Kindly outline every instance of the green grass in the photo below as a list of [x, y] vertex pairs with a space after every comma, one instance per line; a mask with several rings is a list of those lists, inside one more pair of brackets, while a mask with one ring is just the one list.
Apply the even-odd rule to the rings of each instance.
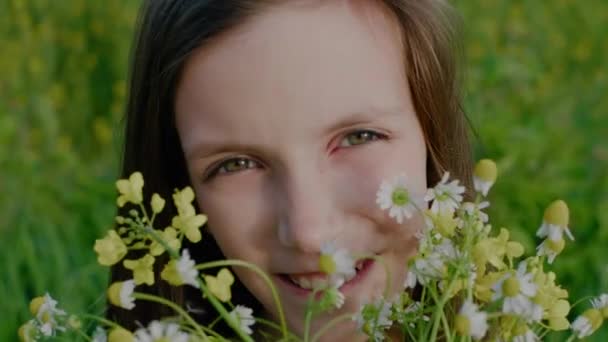
[[[27, 306], [29, 299], [48, 290], [71, 312], [102, 311], [106, 271], [96, 265], [92, 244], [111, 225], [114, 208], [114, 189], [120, 145], [117, 135], [124, 98], [124, 83], [130, 40], [138, 1], [107, 0], [103, 2], [79, 0], [55, 2], [29, 0], [0, 2], [0, 38], [3, 48], [0, 59], [0, 269], [3, 273], [0, 283], [1, 341], [14, 340], [17, 327], [29, 317]], [[553, 267], [573, 299], [608, 291], [608, 99], [608, 70], [604, 64], [608, 57], [605, 35], [608, 30], [608, 2], [601, 0], [575, 1], [455, 0], [455, 4], [462, 14], [466, 25], [466, 108], [478, 133], [475, 143], [476, 157], [493, 157], [498, 163], [501, 175], [491, 195], [492, 205], [490, 212], [495, 227], [507, 226], [531, 252], [537, 242], [533, 234], [539, 225], [544, 207], [554, 199], [561, 198], [570, 204], [572, 228], [577, 240], [568, 245]], [[593, 340], [608, 340], [608, 329], [604, 328]]]

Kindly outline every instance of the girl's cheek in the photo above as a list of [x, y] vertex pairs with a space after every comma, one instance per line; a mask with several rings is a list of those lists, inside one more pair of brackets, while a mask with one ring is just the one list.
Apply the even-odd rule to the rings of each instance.
[[209, 222], [209, 228], [214, 235], [221, 235], [226, 234], [252, 237], [260, 235], [259, 222], [263, 221], [268, 212], [267, 205], [269, 201], [265, 194], [267, 191], [258, 179], [254, 179], [248, 175], [227, 176], [215, 185], [204, 188], [199, 191], [199, 205], [202, 212], [208, 216]]

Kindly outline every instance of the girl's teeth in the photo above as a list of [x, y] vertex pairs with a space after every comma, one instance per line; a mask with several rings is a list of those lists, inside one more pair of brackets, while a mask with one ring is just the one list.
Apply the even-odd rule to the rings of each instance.
[[[305, 289], [326, 288], [329, 284], [329, 279], [326, 277], [316, 277], [312, 278], [288, 276], [291, 281], [300, 287]], [[341, 285], [353, 279], [356, 275], [356, 273], [353, 273], [342, 279], [335, 282], [334, 287], [337, 284]], [[356, 272], [360, 271], [363, 267], [363, 262], [359, 262], [356, 266]]]
[[359, 262], [358, 260], [355, 266], [356, 270], [359, 271], [363, 268], [364, 261], [363, 260], [359, 260]]

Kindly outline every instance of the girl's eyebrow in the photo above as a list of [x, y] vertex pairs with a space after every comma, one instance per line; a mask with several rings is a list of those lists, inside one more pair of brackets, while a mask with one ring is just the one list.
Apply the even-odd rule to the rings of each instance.
[[228, 152], [241, 151], [245, 153], [249, 151], [256, 151], [263, 150], [263, 147], [250, 144], [245, 144], [234, 142], [225, 142], [203, 141], [205, 140], [199, 142], [194, 146], [190, 152], [186, 153], [186, 159], [196, 159], [194, 158], [202, 159], [212, 155]]
[[384, 118], [392, 116], [404, 115], [404, 110], [400, 108], [393, 108], [369, 107], [369, 108], [350, 113], [344, 116], [327, 128], [324, 133], [327, 134], [334, 132], [342, 128], [347, 127], [374, 122], [381, 118]]

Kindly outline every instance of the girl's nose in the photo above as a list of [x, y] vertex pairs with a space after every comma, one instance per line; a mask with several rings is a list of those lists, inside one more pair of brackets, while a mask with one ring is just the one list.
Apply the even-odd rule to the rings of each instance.
[[319, 254], [322, 243], [331, 239], [338, 233], [335, 218], [337, 214], [331, 187], [319, 177], [314, 177], [310, 175], [302, 176], [297, 179], [293, 176], [283, 185], [280, 197], [277, 232], [280, 242], [285, 246], [296, 249], [304, 253]]

